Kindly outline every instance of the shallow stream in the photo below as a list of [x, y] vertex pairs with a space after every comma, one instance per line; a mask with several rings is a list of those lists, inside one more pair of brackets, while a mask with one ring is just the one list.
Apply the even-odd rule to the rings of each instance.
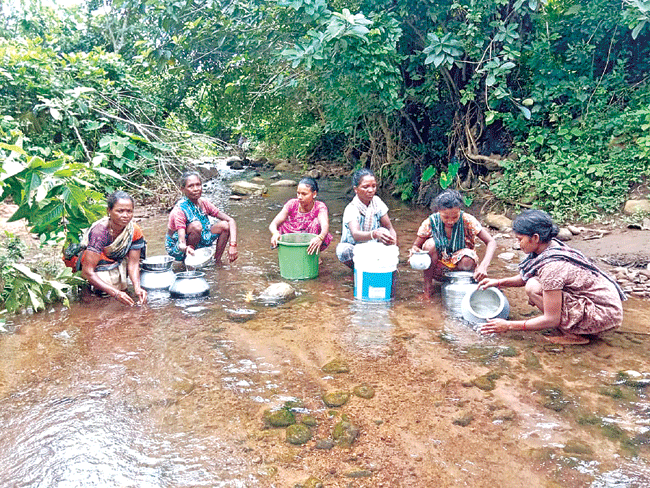
[[[547, 344], [542, 335], [521, 333], [486, 338], [443, 312], [439, 293], [429, 300], [421, 296], [421, 272], [409, 268], [405, 255], [426, 212], [387, 199], [402, 248], [394, 301], [386, 304], [354, 301], [352, 272], [338, 262], [333, 250], [340, 234], [341, 211], [350, 199], [347, 181], [322, 181], [319, 198], [328, 204], [335, 241], [322, 255], [318, 279], [291, 282], [299, 296], [283, 304], [265, 307], [251, 300], [270, 284], [281, 281], [276, 250], [270, 249], [267, 225], [295, 188], [271, 188], [267, 196], [231, 201], [223, 179], [207, 183], [205, 192], [238, 221], [240, 257], [235, 263], [204, 268], [212, 290], [209, 298], [198, 301], [171, 300], [165, 293], [152, 293], [146, 305], [129, 309], [114, 301], [85, 295], [68, 309], [54, 307], [43, 313], [12, 317], [0, 339], [0, 487], [292, 487], [317, 477], [325, 487], [457, 487], [461, 486], [592, 487], [650, 487], [650, 360], [650, 305], [640, 300], [626, 301], [624, 327], [584, 346], [561, 347]], [[264, 412], [282, 407], [304, 426], [312, 439], [298, 445], [287, 443], [287, 429], [270, 426]], [[149, 243], [149, 255], [162, 254], [166, 214], [140, 221]], [[533, 314], [521, 290], [506, 290], [514, 318]], [[495, 277], [515, 273], [516, 265], [495, 259], [489, 271]], [[338, 408], [324, 404], [324, 393], [349, 393], [348, 402]], [[254, 318], [243, 322], [231, 313], [239, 309], [256, 310]], [[500, 236], [498, 253], [511, 248], [510, 236]], [[336, 434], [343, 429], [353, 440], [350, 446]], [[225, 172], [225, 179], [250, 176], [239, 172]]]

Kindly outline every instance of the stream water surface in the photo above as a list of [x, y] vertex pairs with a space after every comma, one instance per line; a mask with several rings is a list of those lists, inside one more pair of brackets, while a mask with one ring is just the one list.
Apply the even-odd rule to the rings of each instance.
[[[85, 295], [68, 308], [54, 307], [43, 313], [12, 317], [0, 340], [0, 487], [274, 487], [317, 486], [316, 478], [326, 487], [650, 487], [650, 406], [647, 386], [650, 382], [650, 306], [641, 300], [626, 301], [624, 327], [584, 346], [562, 347], [548, 344], [542, 335], [518, 333], [486, 338], [443, 312], [439, 293], [428, 300], [421, 296], [421, 273], [408, 267], [405, 255], [426, 212], [390, 200], [390, 215], [400, 238], [401, 260], [397, 273], [395, 298], [389, 304], [354, 301], [352, 274], [334, 256], [343, 208], [350, 199], [348, 181], [322, 181], [319, 198], [328, 204], [335, 241], [322, 255], [318, 279], [292, 282], [298, 297], [277, 306], [259, 305], [251, 300], [271, 283], [281, 282], [276, 251], [269, 248], [268, 224], [295, 188], [271, 188], [267, 196], [230, 201], [226, 181], [251, 175], [225, 171], [223, 178], [207, 182], [205, 193], [239, 223], [239, 260], [205, 268], [212, 295], [201, 301], [172, 300], [164, 293], [152, 293], [144, 306], [127, 308], [112, 300]], [[287, 429], [269, 426], [264, 413], [285, 407], [312, 437], [300, 446], [287, 442]], [[141, 220], [151, 255], [162, 254], [166, 214]], [[506, 290], [514, 318], [532, 315], [521, 290]], [[516, 265], [495, 258], [489, 272], [497, 277], [515, 273]], [[327, 407], [322, 395], [334, 392], [349, 393], [347, 404]], [[232, 310], [256, 310], [253, 319], [239, 322]], [[500, 236], [498, 253], [512, 248], [512, 238]], [[323, 370], [334, 359], [342, 372]]]

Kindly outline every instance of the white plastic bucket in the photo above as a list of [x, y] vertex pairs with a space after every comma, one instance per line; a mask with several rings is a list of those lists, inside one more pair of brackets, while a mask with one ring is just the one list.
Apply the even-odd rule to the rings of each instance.
[[386, 246], [375, 241], [355, 245], [353, 253], [354, 269], [354, 298], [366, 301], [389, 301], [394, 296], [395, 288], [394, 283], [396, 270], [399, 258], [399, 250], [396, 245]]

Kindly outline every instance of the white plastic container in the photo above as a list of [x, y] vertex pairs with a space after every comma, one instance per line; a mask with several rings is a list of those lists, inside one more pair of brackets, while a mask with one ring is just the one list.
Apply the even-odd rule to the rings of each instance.
[[387, 246], [374, 240], [355, 245], [353, 253], [354, 271], [354, 297], [359, 300], [372, 301], [389, 301], [394, 295], [395, 288], [394, 284], [395, 273], [399, 259], [399, 248], [395, 245]]

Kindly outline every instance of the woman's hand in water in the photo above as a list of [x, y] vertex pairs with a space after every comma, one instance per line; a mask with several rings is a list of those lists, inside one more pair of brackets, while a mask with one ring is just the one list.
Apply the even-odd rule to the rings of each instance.
[[480, 333], [482, 334], [501, 333], [510, 330], [509, 323], [508, 321], [500, 318], [496, 318], [490, 320], [484, 324], [480, 328]]
[[118, 291], [117, 293], [113, 295], [115, 299], [121, 303], [122, 303], [129, 306], [133, 306], [135, 303], [128, 293], [124, 291]]

